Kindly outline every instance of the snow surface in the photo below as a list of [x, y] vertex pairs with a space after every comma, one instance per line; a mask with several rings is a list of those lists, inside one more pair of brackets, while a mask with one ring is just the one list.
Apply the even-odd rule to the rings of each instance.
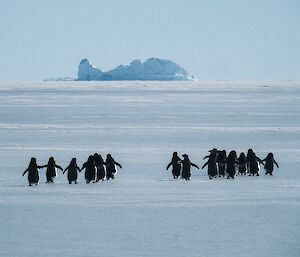
[[125, 66], [121, 65], [110, 71], [104, 72], [90, 64], [87, 59], [82, 59], [79, 65], [78, 70], [78, 81], [97, 81], [126, 80], [157, 81], [181, 81], [192, 80], [193, 78], [189, 76], [188, 72], [173, 61], [156, 58], [149, 58], [143, 63], [139, 60], [133, 60], [130, 64]]
[[[114, 257], [118, 256], [209, 257], [261, 257], [299, 256], [300, 222], [300, 82], [280, 82], [130, 82], [61, 82], [29, 84], [0, 84], [0, 256], [8, 257], [59, 256], [95, 256]], [[275, 170], [274, 176], [238, 177], [234, 180], [209, 180], [205, 171], [192, 170], [191, 182], [171, 179], [171, 173], [164, 170], [174, 151], [189, 154], [191, 160], [199, 165], [203, 165], [202, 157], [213, 147], [230, 150], [245, 151], [251, 146], [259, 157], [265, 157], [269, 151], [273, 152], [281, 168]], [[66, 175], [59, 174], [54, 185], [45, 184], [45, 171], [41, 170], [41, 184], [37, 187], [27, 187], [27, 178], [21, 176], [32, 156], [36, 156], [39, 164], [45, 164], [50, 156], [54, 156], [59, 165], [66, 167], [72, 157], [76, 157], [80, 166], [93, 152], [110, 153], [123, 165], [114, 181], [86, 185], [83, 180], [83, 173], [79, 175], [79, 185], [68, 185]]]

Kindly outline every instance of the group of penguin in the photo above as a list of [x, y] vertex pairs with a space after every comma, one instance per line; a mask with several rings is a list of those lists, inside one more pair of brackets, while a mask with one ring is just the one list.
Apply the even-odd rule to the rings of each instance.
[[[203, 160], [208, 159], [206, 163], [202, 167], [203, 170], [207, 165], [207, 171], [209, 179], [220, 177], [225, 177], [225, 175], [227, 179], [234, 179], [237, 174], [242, 175], [250, 174], [248, 176], [259, 176], [260, 164], [262, 164], [266, 172], [264, 173], [267, 175], [273, 175], [274, 164], [279, 168], [279, 164], [275, 161], [273, 153], [268, 153], [267, 158], [261, 159], [256, 156], [255, 152], [251, 149], [249, 149], [246, 156], [243, 152], [237, 157], [237, 152], [233, 150], [227, 155], [226, 150], [219, 150], [215, 148], [209, 151], [210, 154], [204, 157]], [[191, 162], [187, 154], [183, 154], [183, 159], [179, 158], [178, 153], [174, 152], [171, 162], [167, 166], [166, 171], [172, 166], [172, 174], [174, 179], [178, 179], [179, 177], [186, 180], [190, 180], [191, 174], [191, 165], [199, 169], [197, 165]]]
[[53, 157], [49, 158], [48, 164], [41, 166], [37, 165], [36, 158], [31, 158], [28, 168], [24, 171], [23, 176], [28, 172], [28, 180], [29, 186], [35, 185], [39, 185], [39, 169], [47, 168], [46, 173], [46, 183], [54, 183], [54, 180], [57, 175], [57, 169], [63, 171], [63, 175], [67, 170], [67, 176], [69, 184], [76, 183], [77, 185], [78, 173], [85, 169], [85, 180], [88, 184], [92, 182], [94, 183], [105, 180], [114, 179], [117, 172], [117, 166], [121, 168], [123, 167], [119, 163], [115, 161], [111, 154], [107, 154], [105, 163], [102, 156], [97, 153], [93, 154], [95, 155], [90, 155], [85, 163], [79, 168], [76, 162], [76, 158], [73, 158], [68, 166], [63, 170], [62, 166], [57, 165]]
[[[37, 165], [36, 158], [31, 158], [28, 168], [23, 172], [23, 176], [28, 172], [28, 178], [29, 186], [38, 185], [39, 181], [39, 169], [46, 168], [46, 183], [54, 183], [54, 180], [57, 175], [57, 169], [63, 171], [63, 175], [67, 170], [67, 176], [69, 184], [76, 183], [77, 185], [78, 173], [85, 169], [85, 179], [86, 183], [103, 181], [105, 180], [114, 179], [118, 167], [123, 168], [119, 163], [115, 161], [111, 154], [107, 154], [105, 163], [102, 156], [97, 153], [90, 155], [80, 169], [76, 162], [76, 158], [73, 158], [68, 166], [64, 170], [61, 166], [57, 165], [53, 157], [49, 158], [48, 164], [41, 166]], [[207, 165], [207, 171], [209, 179], [226, 176], [227, 179], [234, 179], [237, 174], [242, 175], [259, 176], [260, 164], [264, 166], [266, 175], [273, 175], [274, 163], [279, 168], [278, 164], [274, 158], [273, 153], [269, 153], [266, 158], [262, 159], [256, 156], [255, 152], [251, 149], [249, 149], [246, 156], [243, 152], [237, 157], [237, 152], [233, 150], [227, 155], [226, 150], [218, 150], [215, 148], [209, 151], [210, 154], [204, 157], [203, 160], [208, 159], [206, 163], [202, 167], [203, 170]], [[178, 179], [179, 177], [186, 180], [190, 180], [191, 174], [191, 167], [200, 168], [190, 160], [187, 154], [182, 154], [183, 160], [179, 157], [177, 152], [174, 152], [171, 160], [166, 169], [167, 171], [172, 165], [172, 174], [174, 179]]]

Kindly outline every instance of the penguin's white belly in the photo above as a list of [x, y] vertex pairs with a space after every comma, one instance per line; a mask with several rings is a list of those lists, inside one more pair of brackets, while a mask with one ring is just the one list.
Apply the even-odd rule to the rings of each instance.
[[117, 174], [118, 172], [117, 166], [115, 165], [114, 164], [115, 170], [114, 174]]
[[107, 177], [107, 172], [106, 167], [107, 166], [103, 165], [104, 173], [105, 174], [103, 179], [105, 180]]

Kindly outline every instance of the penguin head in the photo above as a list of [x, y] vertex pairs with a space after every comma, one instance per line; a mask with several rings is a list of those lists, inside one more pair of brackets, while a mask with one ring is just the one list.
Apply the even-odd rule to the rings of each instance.
[[211, 153], [210, 151], [210, 156], [215, 157], [217, 156], [218, 152], [216, 151], [212, 151]]
[[32, 157], [30, 163], [32, 165], [36, 165], [36, 158], [34, 157]]
[[88, 158], [88, 162], [93, 162], [94, 158], [93, 155], [90, 155]]
[[29, 168], [33, 168], [33, 169], [37, 168], [36, 158], [32, 157], [29, 164]]
[[50, 157], [48, 163], [54, 163], [54, 157]]
[[228, 158], [235, 158], [236, 156], [236, 151], [232, 150], [232, 152], [231, 150], [228, 156]]

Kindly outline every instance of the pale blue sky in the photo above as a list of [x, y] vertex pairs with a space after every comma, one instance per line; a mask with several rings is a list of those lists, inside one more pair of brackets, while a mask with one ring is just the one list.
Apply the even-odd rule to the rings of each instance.
[[200, 80], [271, 80], [300, 79], [300, 1], [296, 0], [264, 0], [209, 0], [205, 1], [195, 0], [122, 0], [63, 0], [0, 0], [0, 29], [1, 33], [0, 48], [0, 81], [36, 81], [51, 77], [71, 76], [76, 77], [78, 64], [82, 58], [88, 58], [93, 65], [105, 70], [113, 68], [119, 64], [126, 64], [137, 58], [144, 60], [150, 57], [159, 57], [173, 60], [185, 68]]

